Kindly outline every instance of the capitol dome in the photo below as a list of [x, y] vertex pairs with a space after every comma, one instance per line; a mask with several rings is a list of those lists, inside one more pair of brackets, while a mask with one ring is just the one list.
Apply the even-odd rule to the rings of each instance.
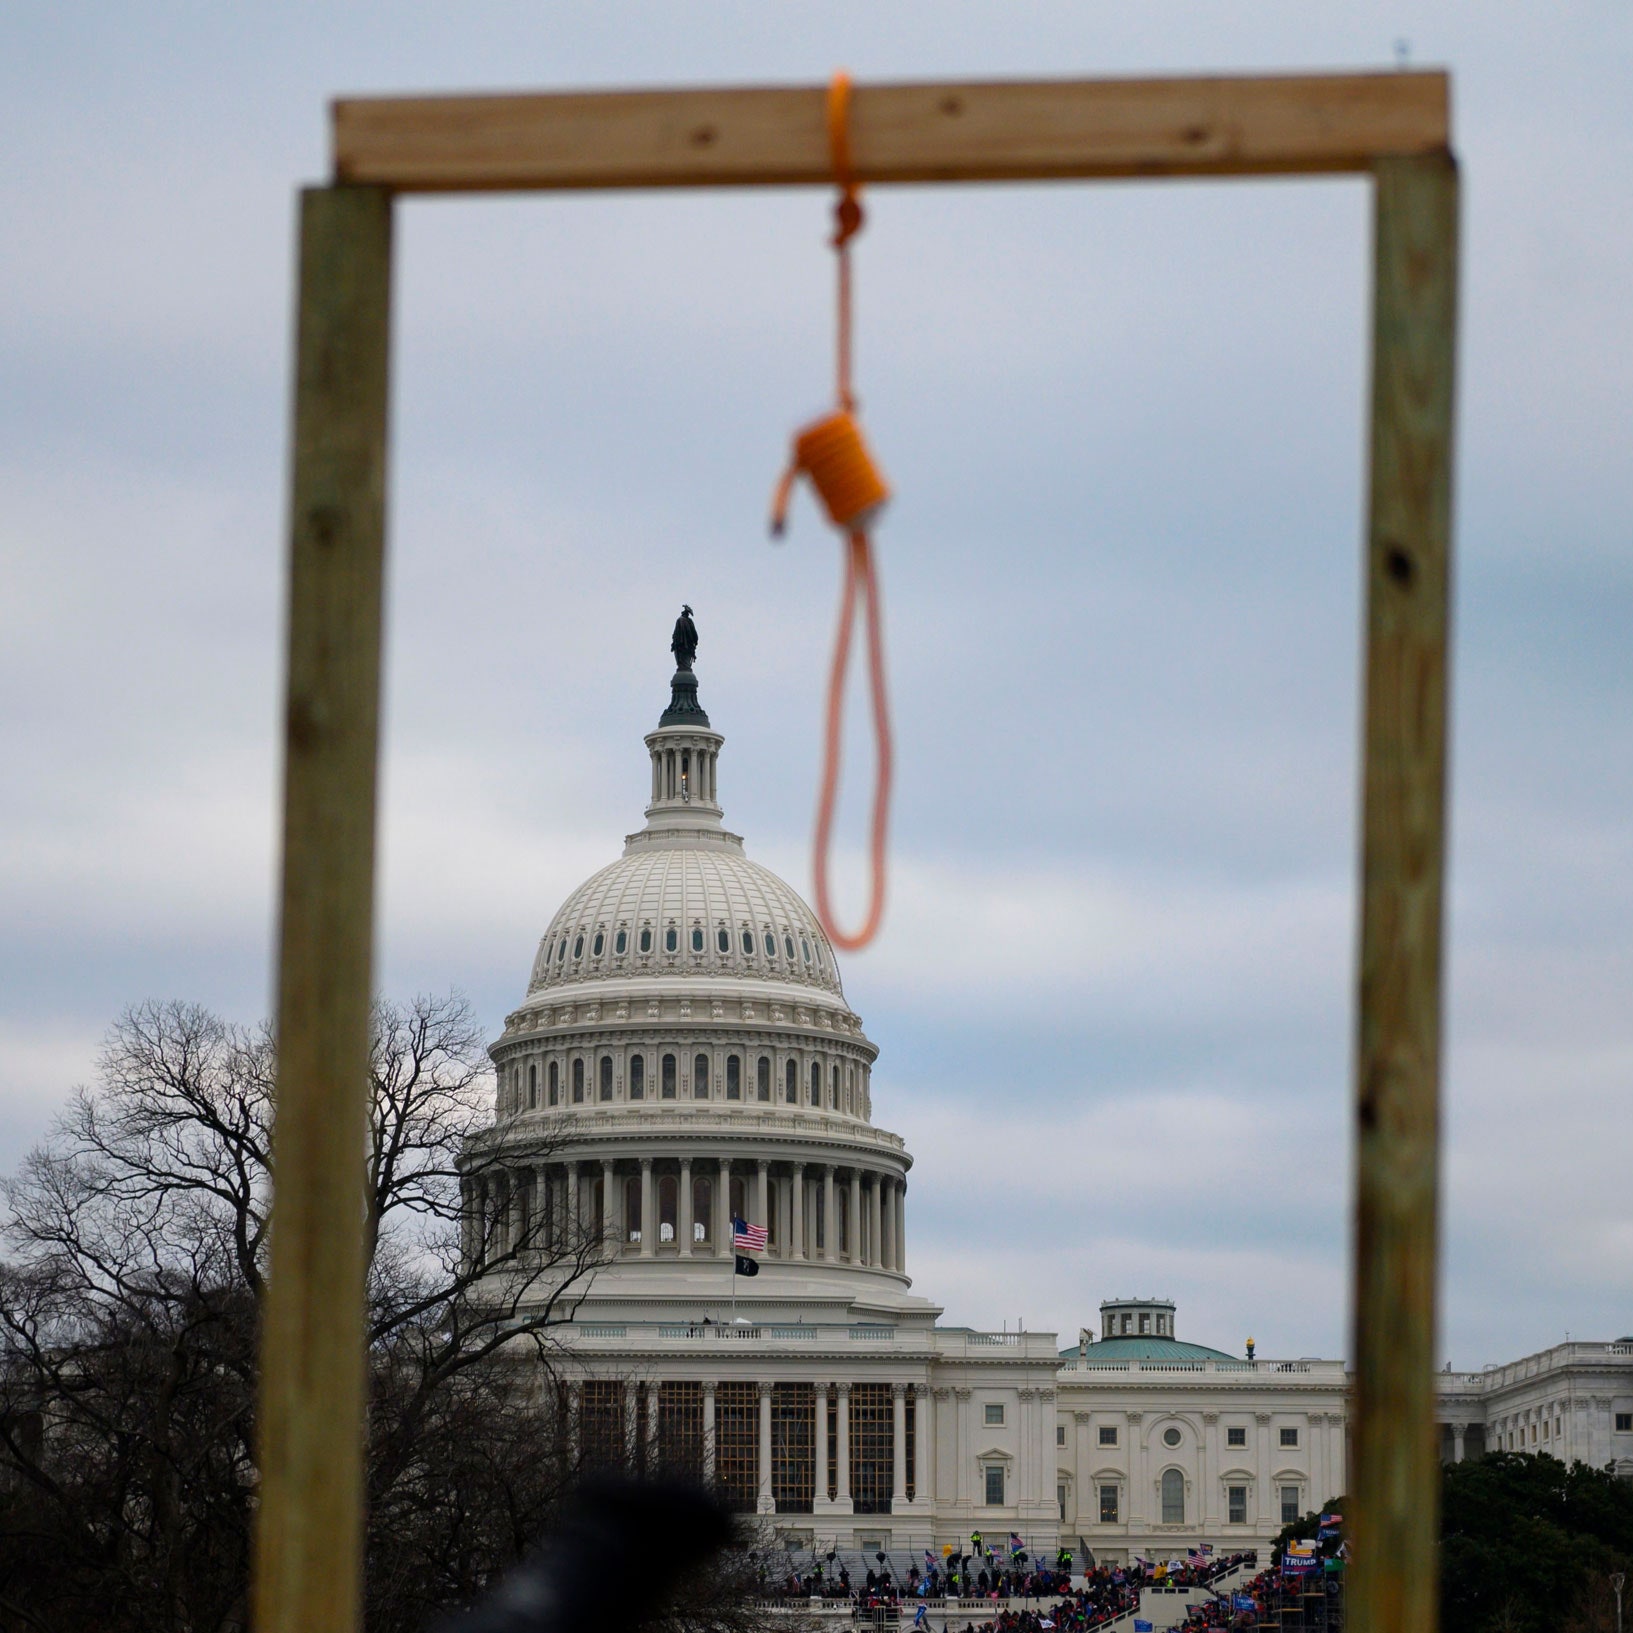
[[622, 855], [578, 886], [554, 913], [537, 948], [524, 997], [489, 1050], [497, 1070], [496, 1123], [472, 1148], [473, 1217], [508, 1219], [506, 1230], [541, 1228], [549, 1241], [595, 1238], [601, 1256], [588, 1305], [626, 1317], [636, 1307], [712, 1311], [729, 1284], [735, 1219], [766, 1232], [752, 1300], [830, 1314], [929, 1307], [907, 1297], [904, 1196], [911, 1159], [899, 1135], [873, 1124], [871, 1078], [877, 1051], [847, 1003], [833, 949], [816, 915], [791, 885], [746, 855], [742, 838], [725, 827], [716, 774], [724, 740], [698, 702], [694, 627], [685, 612], [676, 628], [669, 703], [645, 741], [649, 773], [644, 825], [626, 836]]

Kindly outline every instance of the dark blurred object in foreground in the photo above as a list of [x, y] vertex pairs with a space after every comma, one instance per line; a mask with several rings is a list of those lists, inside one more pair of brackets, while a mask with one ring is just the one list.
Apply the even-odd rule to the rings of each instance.
[[695, 1485], [607, 1480], [587, 1484], [565, 1505], [558, 1525], [528, 1560], [504, 1576], [477, 1605], [439, 1622], [434, 1633], [606, 1633], [633, 1633], [666, 1611], [685, 1576], [714, 1559], [735, 1535], [732, 1515], [713, 1494]]

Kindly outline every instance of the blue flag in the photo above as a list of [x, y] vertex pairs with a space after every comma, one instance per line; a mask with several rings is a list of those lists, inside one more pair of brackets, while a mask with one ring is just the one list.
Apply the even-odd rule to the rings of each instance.
[[1235, 1594], [1232, 1598], [1233, 1609], [1241, 1611], [1251, 1611], [1256, 1609], [1256, 1601], [1249, 1595]]
[[1134, 1633], [1153, 1633], [1153, 1624], [1149, 1621], [1136, 1618], [1134, 1622]]

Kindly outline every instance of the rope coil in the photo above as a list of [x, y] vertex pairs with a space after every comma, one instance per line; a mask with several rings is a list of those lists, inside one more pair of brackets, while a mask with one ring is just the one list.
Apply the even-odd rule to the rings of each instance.
[[[879, 585], [869, 531], [891, 494], [861, 432], [852, 385], [852, 286], [849, 247], [865, 220], [851, 161], [848, 122], [850, 83], [843, 71], [834, 75], [827, 100], [827, 124], [832, 165], [839, 188], [832, 245], [837, 256], [836, 411], [804, 426], [795, 436], [791, 461], [776, 487], [771, 510], [772, 536], [782, 535], [794, 485], [801, 474], [808, 477], [831, 523], [846, 535], [844, 571], [834, 651], [827, 689], [823, 765], [814, 842], [814, 906], [830, 941], [843, 951], [859, 950], [873, 940], [882, 919], [886, 893], [888, 808], [893, 769], [893, 748], [886, 689]], [[867, 661], [875, 742], [875, 777], [870, 826], [870, 893], [862, 925], [854, 934], [840, 930], [831, 903], [828, 878], [833, 824], [841, 762], [844, 687], [858, 604], [865, 597]]]

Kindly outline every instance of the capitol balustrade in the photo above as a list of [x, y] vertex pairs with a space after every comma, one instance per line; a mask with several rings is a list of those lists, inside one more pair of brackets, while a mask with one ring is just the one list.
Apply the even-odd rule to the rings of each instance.
[[1314, 1359], [1280, 1360], [1273, 1359], [1113, 1360], [1099, 1361], [1091, 1357], [1078, 1359], [1063, 1369], [1071, 1373], [1101, 1375], [1124, 1373], [1149, 1378], [1178, 1377], [1192, 1378], [1202, 1375], [1222, 1379], [1261, 1378], [1270, 1375], [1316, 1384], [1347, 1385], [1348, 1374], [1343, 1361]]
[[861, 1352], [924, 1355], [932, 1351], [941, 1359], [983, 1359], [1002, 1354], [1004, 1359], [1049, 1360], [1055, 1357], [1053, 1335], [1044, 1333], [986, 1332], [898, 1327], [881, 1323], [838, 1323], [699, 1320], [695, 1322], [653, 1321], [578, 1321], [561, 1330], [562, 1338], [616, 1343], [619, 1349], [674, 1354], [689, 1351], [790, 1346], [797, 1350], [845, 1348]]
[[638, 1136], [646, 1139], [661, 1132], [666, 1141], [676, 1135], [696, 1134], [716, 1141], [720, 1137], [796, 1135], [802, 1145], [811, 1140], [901, 1154], [905, 1152], [904, 1137], [856, 1118], [821, 1109], [755, 1110], [749, 1102], [656, 1100], [630, 1104], [528, 1112], [484, 1135], [489, 1143], [520, 1139], [532, 1128], [547, 1130], [553, 1150], [566, 1144]]

